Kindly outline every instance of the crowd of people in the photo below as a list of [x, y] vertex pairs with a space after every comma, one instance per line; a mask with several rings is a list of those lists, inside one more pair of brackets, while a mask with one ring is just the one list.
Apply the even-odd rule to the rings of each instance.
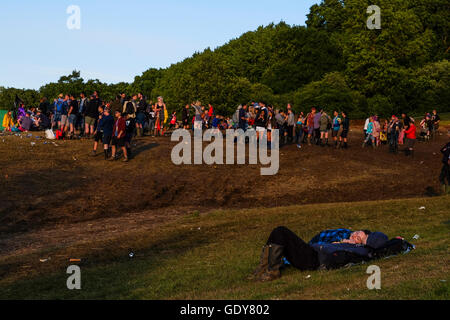
[[[27, 110], [23, 104], [19, 105], [14, 115], [11, 110], [4, 116], [3, 125], [7, 131], [29, 131], [53, 129], [56, 133], [56, 137], [69, 139], [80, 138], [94, 139], [93, 155], [97, 155], [98, 144], [102, 143], [106, 151], [110, 149], [112, 158], [116, 158], [115, 150], [121, 149], [127, 162], [131, 151], [131, 141], [134, 137], [151, 136], [163, 136], [174, 129], [214, 129], [223, 131], [230, 129], [254, 130], [258, 139], [261, 135], [266, 134], [269, 147], [272, 143], [272, 130], [279, 129], [280, 145], [295, 144], [300, 149], [305, 145], [313, 145], [347, 149], [350, 129], [350, 120], [345, 112], [335, 110], [329, 115], [325, 109], [313, 107], [309, 113], [296, 113], [289, 103], [285, 109], [279, 109], [262, 101], [239, 105], [232, 117], [217, 115], [211, 103], [206, 107], [199, 101], [184, 105], [181, 112], [181, 122], [177, 118], [177, 112], [169, 113], [163, 97], [158, 97], [157, 102], [148, 101], [142, 93], [128, 97], [124, 92], [111, 101], [104, 102], [95, 90], [89, 98], [83, 93], [77, 98], [73, 95], [61, 94], [50, 104], [46, 98], [41, 99], [39, 107], [32, 107]], [[363, 147], [370, 146], [376, 148], [384, 144], [389, 144], [389, 152], [397, 153], [400, 145], [405, 145], [405, 155], [413, 155], [418, 130], [415, 119], [403, 113], [400, 119], [393, 115], [390, 119], [382, 120], [376, 115], [369, 117], [364, 124], [364, 136]], [[420, 133], [419, 138], [425, 141], [430, 140], [439, 128], [440, 118], [435, 109], [431, 114], [426, 114], [419, 125]], [[105, 158], [111, 159], [105, 151]]]
[[[393, 153], [397, 153], [399, 149], [399, 145], [404, 145], [405, 147], [404, 151], [406, 156], [413, 156], [415, 143], [418, 137], [417, 132], [418, 131], [415, 119], [403, 113], [400, 118], [394, 115], [389, 119], [385, 119], [383, 122], [376, 114], [366, 119], [364, 127], [364, 133], [365, 139], [362, 146], [363, 148], [370, 145], [374, 148], [376, 148], [383, 144], [389, 144], [389, 152]], [[430, 115], [428, 112], [420, 123], [420, 138], [424, 141], [428, 141], [438, 132], [440, 123], [440, 118], [435, 109]]]

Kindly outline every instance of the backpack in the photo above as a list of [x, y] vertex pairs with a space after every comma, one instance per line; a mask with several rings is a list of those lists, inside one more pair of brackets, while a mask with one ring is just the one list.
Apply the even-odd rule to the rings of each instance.
[[63, 140], [63, 131], [61, 129], [57, 129], [59, 130], [56, 130], [55, 135], [55, 139], [58, 140]]
[[126, 106], [125, 113], [130, 114], [134, 114], [135, 112], [134, 106], [132, 102], [127, 102]]

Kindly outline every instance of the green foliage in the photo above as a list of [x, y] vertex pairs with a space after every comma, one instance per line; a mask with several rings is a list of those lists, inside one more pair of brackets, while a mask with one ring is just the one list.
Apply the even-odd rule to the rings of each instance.
[[353, 118], [365, 117], [369, 111], [385, 115], [402, 112], [423, 112], [435, 107], [442, 111], [449, 111], [449, 51], [448, 35], [450, 16], [450, 3], [446, 0], [380, 0], [376, 3], [381, 9], [381, 30], [368, 30], [366, 23], [368, 18], [367, 7], [373, 4], [371, 0], [323, 0], [320, 4], [311, 7], [306, 26], [291, 26], [283, 22], [269, 25], [247, 33], [214, 50], [207, 49], [165, 69], [152, 68], [135, 77], [133, 83], [106, 84], [96, 80], [85, 81], [78, 71], [60, 78], [58, 82], [45, 85], [37, 91], [0, 88], [0, 108], [11, 108], [16, 94], [28, 104], [36, 104], [43, 95], [51, 100], [60, 93], [70, 93], [77, 95], [83, 91], [89, 94], [96, 89], [104, 100], [111, 100], [119, 93], [131, 94], [140, 92], [153, 101], [159, 96], [163, 96], [170, 111], [179, 110], [186, 104], [199, 100], [205, 105], [211, 103], [219, 114], [229, 115], [233, 113], [237, 105], [260, 99], [282, 108], [288, 103], [293, 103], [295, 109], [308, 109], [313, 105], [320, 105], [330, 109], [346, 109]]
[[326, 74], [323, 79], [319, 81], [313, 82], [305, 86], [296, 92], [294, 96], [294, 102], [295, 108], [299, 111], [307, 112], [313, 106], [323, 108], [330, 113], [335, 110], [342, 111], [346, 111], [352, 118], [359, 118], [364, 114], [363, 112], [365, 100], [363, 96], [358, 92], [351, 89], [346, 82], [343, 74], [338, 72]]

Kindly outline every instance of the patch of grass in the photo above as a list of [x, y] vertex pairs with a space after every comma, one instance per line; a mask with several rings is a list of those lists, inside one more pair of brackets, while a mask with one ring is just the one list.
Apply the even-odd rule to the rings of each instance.
[[[82, 290], [72, 292], [66, 288], [66, 269], [69, 263], [50, 262], [45, 270], [36, 269], [26, 275], [10, 270], [0, 281], [0, 299], [7, 299], [341, 299], [449, 299], [449, 255], [448, 236], [450, 229], [449, 197], [350, 203], [309, 205], [264, 209], [234, 210], [218, 210], [206, 215], [188, 215], [165, 225], [153, 234], [129, 233], [105, 244], [105, 253], [93, 253], [89, 248], [100, 244], [91, 243], [82, 248], [71, 248], [71, 253], [82, 254], [89, 263], [82, 265]], [[417, 249], [408, 254], [372, 262], [380, 267], [382, 272], [382, 290], [372, 292], [366, 288], [367, 274], [367, 265], [332, 271], [301, 272], [291, 268], [284, 270], [282, 279], [269, 283], [256, 283], [247, 281], [246, 277], [258, 263], [261, 248], [273, 228], [284, 224], [305, 239], [309, 239], [322, 229], [342, 227], [383, 231], [391, 237], [402, 236], [417, 245]], [[137, 257], [130, 259], [125, 250], [113, 248], [134, 248]], [[27, 257], [14, 257], [15, 266]], [[0, 261], [1, 268], [13, 261]], [[411, 240], [415, 234], [421, 235], [419, 240]], [[422, 206], [426, 206], [426, 210], [418, 210]], [[51, 250], [45, 254], [52, 255]]]

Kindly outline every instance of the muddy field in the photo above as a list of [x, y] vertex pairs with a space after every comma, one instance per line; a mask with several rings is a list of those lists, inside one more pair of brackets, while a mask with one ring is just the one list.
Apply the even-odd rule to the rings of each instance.
[[175, 166], [171, 161], [171, 150], [174, 145], [169, 138], [159, 138], [147, 137], [135, 140], [133, 159], [129, 163], [104, 161], [102, 154], [94, 158], [89, 156], [93, 142], [86, 140], [49, 142], [22, 134], [22, 138], [15, 136], [0, 136], [0, 255], [16, 254], [57, 243], [79, 240], [87, 241], [91, 238], [100, 239], [120, 232], [153, 227], [160, 223], [197, 211], [201, 213], [223, 208], [271, 207], [313, 203], [342, 202], [430, 196], [439, 189], [438, 177], [441, 166], [440, 148], [447, 140], [443, 134], [430, 143], [417, 143], [414, 159], [401, 153], [395, 155], [389, 154], [386, 145], [376, 150], [361, 148], [362, 131], [354, 128], [350, 136], [350, 148], [346, 150], [314, 146], [306, 146], [300, 150], [294, 145], [285, 146], [280, 151], [280, 170], [277, 176], [260, 176], [260, 165], [226, 166]]

